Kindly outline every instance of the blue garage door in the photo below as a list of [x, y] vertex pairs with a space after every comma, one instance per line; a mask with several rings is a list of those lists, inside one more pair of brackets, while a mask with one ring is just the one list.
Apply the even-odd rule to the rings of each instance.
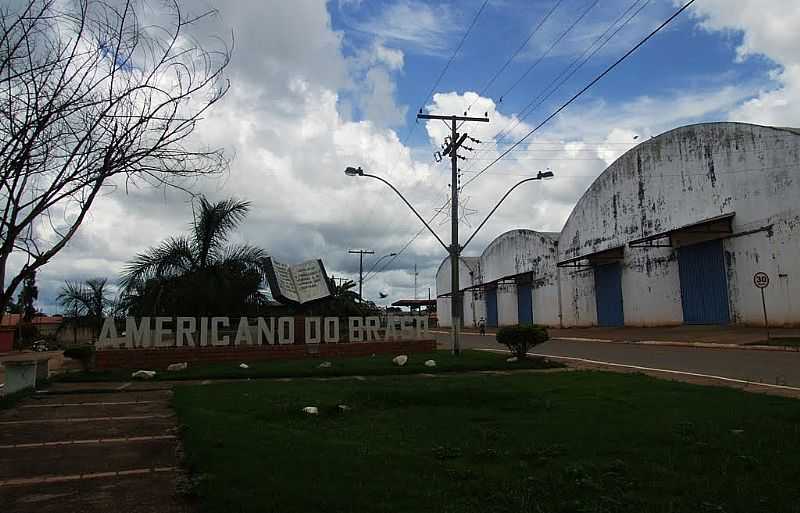
[[621, 265], [617, 263], [596, 266], [594, 270], [595, 276], [595, 292], [598, 322], [599, 326], [611, 327], [624, 325], [623, 302], [621, 283]]
[[721, 241], [715, 240], [678, 249], [679, 271], [684, 322], [688, 324], [727, 324], [729, 320], [728, 294], [723, 250]]
[[533, 324], [532, 289], [530, 285], [517, 285], [517, 291], [518, 299], [517, 303], [518, 307], [518, 322], [520, 325], [527, 324]]
[[497, 294], [497, 289], [488, 289], [486, 292], [486, 312], [487, 310], [486, 326], [491, 327], [497, 327], [498, 323]]

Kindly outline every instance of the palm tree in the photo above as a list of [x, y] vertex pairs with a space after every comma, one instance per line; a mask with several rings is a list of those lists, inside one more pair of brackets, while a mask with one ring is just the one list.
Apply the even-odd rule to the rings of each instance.
[[81, 317], [92, 326], [96, 335], [98, 335], [105, 317], [115, 312], [116, 304], [108, 295], [107, 284], [107, 278], [93, 278], [84, 282], [66, 281], [57, 299], [67, 313], [73, 317], [73, 323], [77, 323]]
[[262, 304], [264, 297], [260, 290], [265, 276], [267, 251], [249, 244], [228, 244], [229, 235], [244, 219], [249, 209], [249, 202], [230, 199], [212, 203], [201, 195], [193, 210], [194, 218], [189, 234], [169, 238], [159, 245], [139, 254], [125, 268], [121, 282], [124, 291], [125, 305], [133, 315], [180, 314], [205, 315], [224, 315], [244, 313], [248, 306]]
[[358, 300], [358, 295], [354, 289], [357, 284], [352, 280], [346, 280], [342, 281], [337, 284], [335, 276], [330, 279], [332, 296], [336, 298], [347, 299], [351, 300], [354, 302]]

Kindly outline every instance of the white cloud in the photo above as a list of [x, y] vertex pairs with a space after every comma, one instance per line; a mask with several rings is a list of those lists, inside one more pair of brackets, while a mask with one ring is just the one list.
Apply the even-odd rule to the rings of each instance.
[[[400, 1], [386, 10], [399, 14], [387, 25], [378, 23], [387, 13], [360, 28], [381, 34], [349, 58], [342, 54], [342, 34], [333, 31], [324, 0], [299, 2], [230, 2], [223, 5], [215, 28], [236, 27], [236, 50], [231, 68], [232, 92], [199, 126], [198, 140], [231, 149], [237, 154], [228, 177], [198, 180], [194, 188], [216, 199], [234, 195], [254, 203], [238, 237], [266, 249], [286, 262], [321, 257], [332, 275], [356, 277], [358, 262], [346, 249], [361, 247], [376, 250], [375, 258], [400, 249], [419, 231], [420, 223], [393, 192], [377, 181], [344, 177], [344, 166], [357, 165], [389, 179], [428, 218], [446, 199], [450, 163], [435, 164], [429, 152], [404, 147], [392, 127], [405, 113], [396, 103], [395, 74], [402, 73], [406, 55], [394, 45], [403, 43], [431, 50], [443, 48], [446, 33], [418, 33], [402, 23], [423, 26], [439, 13], [433, 8]], [[747, 120], [796, 125], [800, 78], [786, 35], [769, 35], [781, 28], [777, 22], [763, 22], [748, 14], [756, 2], [740, 2], [726, 14], [727, 1], [703, 0], [704, 11], [697, 11], [707, 30], [743, 30], [741, 55], [765, 54], [783, 66], [775, 70], [778, 89], [760, 91], [744, 84], [704, 90], [679, 91], [658, 97], [640, 96], [622, 104], [609, 105], [591, 97], [572, 106], [513, 153], [463, 190], [463, 198], [480, 213], [467, 219], [474, 227], [513, 183], [546, 167], [556, 172], [555, 180], [522, 185], [505, 202], [466, 251], [477, 255], [493, 237], [513, 227], [558, 232], [582, 192], [603, 169], [623, 152], [647, 137], [689, 122], [739, 116]], [[49, 306], [64, 278], [114, 277], [129, 258], [166, 237], [186, 229], [192, 212], [185, 196], [172, 191], [121, 188], [100, 200], [70, 246], [38, 275], [44, 304]], [[504, 112], [491, 100], [472, 93], [438, 92], [427, 107], [430, 112], [463, 112], [471, 105], [470, 114], [488, 114], [492, 122], [464, 125], [471, 136], [484, 141], [461, 167], [466, 182], [509, 146], [492, 142], [492, 135], [517, 121], [512, 113]], [[378, 291], [389, 290], [388, 302], [413, 295], [412, 265], [419, 264], [421, 296], [425, 294], [445, 251], [425, 232], [388, 269], [365, 284], [366, 297], [377, 298]], [[440, 121], [424, 124], [430, 143], [436, 148], [449, 132]], [[343, 94], [361, 114], [362, 121], [352, 121], [342, 100]], [[518, 139], [532, 128], [523, 121], [512, 130], [509, 140]], [[433, 226], [447, 243], [449, 228], [438, 223], [447, 216], [440, 216]], [[462, 242], [472, 230], [464, 223]], [[796, 8], [785, 13], [793, 20]]]
[[797, 51], [797, 28], [800, 24], [800, 4], [792, 1], [780, 1], [766, 2], [754, 0], [705, 0], [694, 5], [692, 12], [705, 30], [716, 32], [728, 32], [737, 37], [736, 55], [740, 61], [755, 56], [763, 56], [775, 62], [777, 66], [772, 75], [776, 87], [762, 90], [756, 96], [730, 112], [730, 119], [770, 125], [780, 125], [797, 126], [800, 118], [800, 55]]
[[373, 35], [383, 40], [388, 41], [403, 47], [427, 54], [440, 54], [449, 48], [448, 37], [453, 31], [452, 27], [456, 26], [453, 22], [452, 9], [450, 5], [431, 5], [414, 0], [399, 0], [390, 4], [376, 15], [364, 20], [352, 22], [353, 28]]
[[396, 90], [393, 74], [402, 72], [404, 61], [404, 53], [400, 50], [388, 47], [381, 41], [377, 40], [371, 45], [358, 51], [354, 57], [350, 59], [350, 65], [351, 74], [355, 77], [349, 91], [355, 98], [354, 102], [358, 107], [362, 118], [367, 119], [379, 126], [395, 126], [403, 123], [407, 110], [407, 106], [398, 106], [396, 102]]

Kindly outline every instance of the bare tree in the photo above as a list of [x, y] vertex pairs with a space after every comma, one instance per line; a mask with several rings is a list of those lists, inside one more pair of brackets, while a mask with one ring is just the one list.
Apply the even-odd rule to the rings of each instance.
[[[222, 98], [230, 86], [222, 75], [230, 59], [230, 46], [220, 41], [220, 49], [207, 49], [190, 33], [207, 14], [188, 18], [177, 2], [169, 4], [155, 17], [150, 5], [137, 0], [27, 0], [16, 10], [0, 6], [0, 208], [0, 319], [18, 284], [56, 255], [72, 238], [101, 191], [140, 183], [180, 187], [188, 178], [225, 171], [228, 163], [220, 149], [194, 148], [189, 138], [208, 109]], [[16, 271], [6, 281], [6, 271]], [[149, 23], [151, 16], [162, 21]]]

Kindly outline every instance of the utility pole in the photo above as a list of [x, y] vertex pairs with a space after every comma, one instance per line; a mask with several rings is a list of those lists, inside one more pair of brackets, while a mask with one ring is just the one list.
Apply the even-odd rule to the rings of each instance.
[[417, 297], [417, 280], [418, 274], [417, 269], [417, 265], [415, 262], [414, 269], [414, 298], [416, 301]]
[[458, 206], [459, 180], [458, 159], [463, 157], [458, 156], [458, 150], [468, 137], [468, 133], [458, 134], [458, 122], [489, 122], [488, 116], [481, 117], [431, 115], [419, 113], [416, 119], [423, 119], [449, 121], [451, 130], [450, 140], [441, 154], [445, 156], [449, 155], [451, 160], [451, 243], [449, 250], [451, 269], [451, 311], [452, 329], [451, 334], [452, 350], [453, 354], [460, 354], [460, 330], [463, 310], [459, 282], [459, 263], [462, 246], [459, 245]]
[[373, 255], [374, 251], [365, 250], [349, 250], [348, 253], [353, 254], [359, 254], [360, 261], [359, 270], [359, 301], [363, 303], [362, 291], [363, 285], [363, 255], [366, 254]]

